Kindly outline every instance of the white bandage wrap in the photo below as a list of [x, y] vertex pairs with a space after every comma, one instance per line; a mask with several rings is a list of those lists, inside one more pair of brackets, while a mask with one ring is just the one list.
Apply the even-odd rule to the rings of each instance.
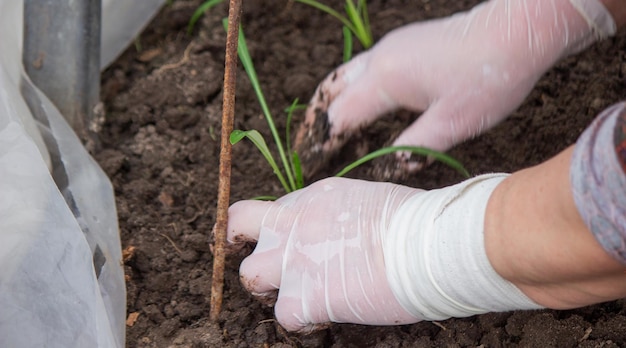
[[607, 37], [615, 35], [617, 29], [616, 24], [611, 14], [601, 2], [597, 0], [569, 0], [572, 5], [581, 15], [587, 22], [598, 39], [603, 39]]
[[452, 317], [465, 317], [488, 312], [499, 312], [520, 309], [537, 309], [541, 307], [528, 298], [514, 285], [497, 274], [488, 260], [484, 245], [484, 217], [488, 200], [495, 188], [508, 174], [489, 174], [473, 178], [453, 186], [417, 194], [401, 205], [392, 220], [383, 244], [387, 277], [393, 292], [403, 308], [416, 317], [425, 320], [442, 320]]

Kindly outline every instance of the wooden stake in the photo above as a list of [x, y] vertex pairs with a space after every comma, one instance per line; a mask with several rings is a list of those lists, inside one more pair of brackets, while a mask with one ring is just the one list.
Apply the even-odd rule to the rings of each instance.
[[210, 321], [216, 322], [220, 313], [222, 304], [225, 264], [226, 229], [227, 229], [230, 192], [231, 162], [232, 148], [229, 138], [233, 129], [235, 104], [235, 89], [236, 81], [238, 37], [242, 10], [242, 0], [230, 0], [229, 5], [228, 27], [227, 34], [223, 96], [223, 107], [219, 172], [218, 196], [216, 222], [214, 228], [214, 246], [213, 271], [210, 302]]

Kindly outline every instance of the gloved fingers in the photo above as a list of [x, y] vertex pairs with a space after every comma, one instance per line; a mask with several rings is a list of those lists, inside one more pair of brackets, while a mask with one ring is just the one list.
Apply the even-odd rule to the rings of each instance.
[[314, 94], [307, 107], [305, 114], [305, 120], [300, 126], [296, 134], [294, 145], [296, 149], [301, 149], [308, 142], [310, 137], [327, 137], [330, 125], [328, 121], [327, 113], [330, 106], [333, 102], [354, 80], [358, 79], [363, 72], [367, 61], [367, 52], [364, 52], [348, 62], [343, 64], [328, 75], [318, 86]]
[[[375, 74], [368, 73], [366, 69], [368, 57], [366, 52], [338, 69], [337, 73], [328, 78], [318, 87], [318, 91], [313, 99], [306, 112], [305, 121], [298, 130], [294, 144], [294, 148], [299, 155], [304, 173], [308, 176], [312, 175], [324, 167], [336, 152], [349, 140], [350, 136], [385, 113], [396, 108], [396, 103], [383, 90]], [[325, 97], [323, 101], [320, 96]]]
[[263, 220], [268, 212], [276, 203], [274, 202], [250, 200], [235, 202], [229, 207], [228, 214], [229, 216], [227, 230], [227, 241], [232, 244], [247, 242], [254, 242], [258, 240]]
[[450, 104], [450, 101], [442, 100], [434, 103], [415, 121], [410, 125], [394, 140], [393, 145], [398, 145], [421, 146], [438, 151], [445, 151], [452, 147], [454, 144], [463, 140], [461, 134], [465, 132], [459, 128], [466, 125], [462, 120], [466, 115], [460, 114], [460, 110]]
[[[414, 122], [401, 133], [393, 142], [393, 146], [412, 146], [423, 147], [444, 153], [456, 144], [480, 133], [488, 126], [488, 122], [479, 114], [480, 108], [475, 109], [465, 108], [459, 105], [455, 98], [447, 98], [435, 102]], [[433, 158], [415, 155], [407, 151], [400, 151], [393, 157], [384, 157], [375, 163], [371, 174], [379, 180], [401, 179], [420, 171], [432, 162]]]
[[283, 255], [283, 249], [278, 250], [267, 251], [259, 253], [255, 250], [251, 255], [244, 259], [240, 266], [239, 272], [242, 285], [252, 294], [258, 297], [269, 297], [272, 301], [275, 297], [275, 291], [279, 288], [280, 284]]
[[350, 134], [359, 129], [371, 123], [384, 114], [393, 110], [398, 107], [397, 103], [387, 93], [382, 87], [376, 74], [363, 74], [359, 79], [345, 88], [337, 97], [329, 107], [328, 112], [328, 121], [331, 125], [329, 131], [331, 139], [337, 137], [343, 134]]
[[279, 324], [288, 331], [296, 332], [309, 333], [328, 327], [330, 320], [324, 305], [325, 301], [308, 301], [305, 303], [302, 301], [306, 301], [305, 294], [293, 294], [285, 295], [282, 290], [275, 305], [275, 317]]
[[329, 105], [334, 101], [337, 96], [341, 94], [343, 90], [357, 79], [363, 73], [365, 65], [367, 64], [367, 52], [354, 57], [353, 59], [341, 65], [328, 75], [319, 85], [316, 91], [317, 92], [313, 97], [310, 104], [311, 108], [321, 108], [327, 110]]
[[341, 65], [328, 75], [318, 86], [314, 95], [309, 104], [306, 117], [305, 122], [309, 122], [313, 121], [314, 113], [309, 112], [318, 109], [326, 111], [333, 102], [342, 92], [362, 75], [368, 62], [369, 52], [363, 52], [347, 62]]
[[251, 201], [241, 201], [232, 205], [229, 210], [228, 240], [232, 243], [244, 241], [257, 241], [256, 247], [251, 255], [244, 259], [240, 267], [240, 279], [245, 288], [254, 295], [272, 301], [275, 297], [275, 292], [280, 286], [280, 281], [286, 242], [290, 232], [294, 213], [289, 209], [298, 202], [298, 197], [306, 191], [302, 189], [282, 197], [277, 202]]

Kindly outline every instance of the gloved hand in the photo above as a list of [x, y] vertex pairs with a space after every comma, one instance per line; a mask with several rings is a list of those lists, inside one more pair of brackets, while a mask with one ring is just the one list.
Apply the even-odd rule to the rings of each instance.
[[303, 189], [290, 194], [274, 202], [244, 201], [233, 204], [229, 211], [228, 239], [231, 243], [240, 240], [259, 240], [254, 253], [243, 261], [240, 268], [241, 283], [253, 294], [273, 301], [280, 286], [280, 290], [275, 307], [277, 321], [288, 330], [310, 331], [327, 322], [343, 322], [385, 325], [411, 323], [419, 320], [405, 311], [396, 300], [387, 283], [382, 248], [382, 242], [392, 216], [400, 204], [420, 190], [387, 183], [374, 183], [347, 179], [333, 178], [317, 182]]
[[[442, 151], [495, 125], [521, 104], [539, 78], [559, 59], [583, 49], [599, 38], [615, 34], [615, 24], [610, 14], [598, 0], [492, 0], [480, 4], [470, 11], [444, 18], [411, 24], [392, 31], [384, 37], [371, 49], [359, 55], [330, 74], [318, 87], [306, 112], [305, 121], [297, 133], [295, 147], [301, 158], [307, 176], [318, 170], [348, 139], [351, 135], [388, 112], [401, 108], [423, 112], [420, 118], [395, 139], [394, 145], [424, 146], [435, 150]], [[422, 164], [409, 161], [408, 154], [401, 154], [396, 170], [399, 174], [419, 170]]]
[[232, 243], [249, 240], [258, 242], [254, 252], [243, 261], [240, 267], [240, 278], [246, 289], [266, 302], [275, 302], [275, 314], [279, 323], [288, 330], [310, 331], [330, 322], [342, 322], [376, 325], [400, 325], [425, 320], [441, 320], [453, 317], [463, 317], [491, 311], [539, 308], [512, 284], [500, 277], [492, 267], [485, 252], [483, 230], [487, 202], [493, 190], [507, 175], [493, 174], [469, 179], [459, 184], [437, 190], [426, 191], [388, 183], [381, 183], [339, 178], [326, 179], [283, 197], [276, 202], [244, 201], [233, 204], [229, 210], [228, 241]]

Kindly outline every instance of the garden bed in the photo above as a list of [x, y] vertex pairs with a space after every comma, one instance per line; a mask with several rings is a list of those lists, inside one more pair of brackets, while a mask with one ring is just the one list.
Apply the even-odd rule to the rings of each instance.
[[[273, 310], [255, 301], [238, 283], [238, 266], [245, 253], [228, 257], [223, 311], [217, 324], [208, 323], [209, 299], [212, 268], [209, 236], [215, 222], [225, 33], [220, 20], [227, 15], [227, 5], [221, 4], [201, 19], [190, 37], [186, 33], [187, 22], [200, 1], [176, 0], [164, 8], [132, 46], [102, 76], [102, 96], [108, 116], [101, 137], [104, 146], [95, 157], [111, 178], [115, 188], [123, 247], [128, 254], [124, 265], [127, 277], [128, 307], [127, 347], [455, 347], [459, 346], [512, 347], [616, 347], [626, 345], [626, 306], [623, 300], [567, 311], [511, 312], [396, 327], [374, 327], [339, 324], [307, 336], [285, 332], [273, 319]], [[482, 136], [457, 146], [449, 153], [461, 161], [473, 175], [489, 172], [510, 172], [542, 162], [570, 145], [604, 107], [626, 98], [626, 34], [623, 30], [616, 38], [597, 44], [576, 58], [563, 61], [542, 78], [524, 104], [508, 120]], [[284, 126], [283, 110], [296, 98], [307, 101], [322, 78], [341, 62], [343, 39], [340, 25], [335, 19], [309, 7], [284, 0], [244, 1], [243, 23], [260, 82], [280, 128]], [[376, 40], [391, 29], [413, 21], [445, 16], [471, 7], [479, 1], [423, 0], [374, 0], [369, 2], [371, 24]], [[258, 195], [282, 195], [282, 188], [264, 159], [248, 141], [233, 147], [232, 202]], [[235, 128], [254, 129], [270, 135], [245, 72], [238, 71]], [[363, 135], [372, 150], [383, 145], [418, 115], [402, 112], [375, 125]], [[401, 183], [427, 189], [455, 183], [463, 179], [457, 172], [439, 163]], [[319, 177], [330, 176], [355, 157], [355, 151], [363, 146], [349, 146]], [[370, 179], [367, 164], [347, 176]], [[340, 10], [343, 1], [335, 0], [326, 2]]]

